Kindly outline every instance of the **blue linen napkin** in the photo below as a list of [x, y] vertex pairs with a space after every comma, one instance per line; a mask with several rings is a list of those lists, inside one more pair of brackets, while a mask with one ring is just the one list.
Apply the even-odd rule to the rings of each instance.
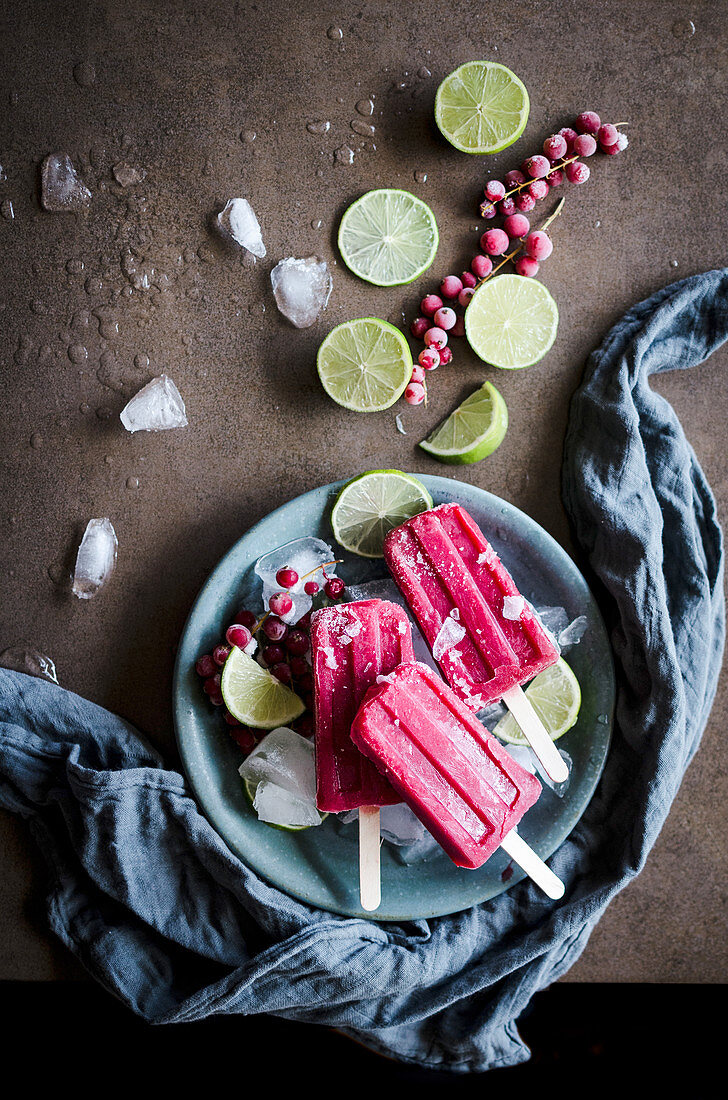
[[699, 742], [713, 699], [724, 644], [723, 547], [711, 490], [670, 406], [648, 387], [650, 373], [697, 365], [728, 337], [728, 271], [714, 271], [671, 285], [629, 311], [592, 355], [572, 403], [563, 464], [563, 494], [576, 539], [597, 579], [616, 657], [618, 700], [612, 749], [598, 790], [576, 828], [550, 861], [567, 886], [564, 900], [552, 903], [528, 880], [490, 901], [453, 916], [391, 925], [346, 918], [310, 908], [266, 883], [235, 857], [198, 811], [186, 782], [123, 720], [49, 682], [0, 669], [0, 805], [25, 817], [50, 866], [48, 909], [51, 927], [94, 977], [146, 1020], [156, 1023], [191, 1021], [213, 1014], [268, 1013], [337, 1027], [376, 1051], [422, 1066], [465, 1072], [517, 1064], [530, 1055], [514, 1024], [534, 994], [564, 974], [577, 958], [610, 899], [641, 870]]

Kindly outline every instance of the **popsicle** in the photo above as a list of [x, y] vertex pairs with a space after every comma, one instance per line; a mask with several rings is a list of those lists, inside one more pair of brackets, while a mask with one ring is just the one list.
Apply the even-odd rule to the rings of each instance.
[[384, 557], [447, 681], [460, 698], [476, 713], [500, 698], [508, 706], [548, 775], [557, 783], [568, 779], [568, 768], [520, 686], [557, 661], [560, 654], [530, 605], [525, 601], [495, 551], [467, 511], [457, 504], [444, 504], [417, 515], [389, 533], [384, 541]]
[[552, 898], [563, 896], [563, 884], [517, 833], [514, 828], [540, 795], [541, 784], [511, 757], [456, 694], [431, 668], [419, 662], [402, 663], [368, 692], [354, 720], [350, 736], [363, 754], [370, 758], [458, 866], [477, 869], [501, 846]]
[[311, 635], [314, 688], [315, 740], [318, 809], [335, 813], [359, 807], [360, 865], [360, 883], [363, 908], [376, 908], [379, 903], [379, 806], [401, 802], [400, 797], [372, 763], [360, 753], [351, 740], [351, 724], [368, 689], [402, 662], [413, 660], [411, 626], [403, 608], [387, 601], [369, 600], [326, 607], [314, 613], [311, 620]]

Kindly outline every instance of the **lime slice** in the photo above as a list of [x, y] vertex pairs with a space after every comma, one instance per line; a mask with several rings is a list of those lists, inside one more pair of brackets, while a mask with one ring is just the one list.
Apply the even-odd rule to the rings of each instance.
[[485, 382], [442, 422], [419, 446], [441, 462], [449, 464], [472, 464], [492, 454], [502, 442], [508, 428], [508, 411], [504, 399], [492, 383]]
[[221, 680], [221, 689], [224, 702], [228, 710], [243, 724], [260, 729], [272, 729], [283, 726], [299, 717], [305, 709], [302, 699], [242, 650], [234, 646], [224, 665]]
[[[526, 689], [525, 693], [553, 740], [560, 738], [576, 723], [581, 705], [581, 693], [578, 681], [572, 670], [562, 657], [557, 663], [537, 675]], [[528, 743], [515, 720], [510, 713], [499, 720], [492, 732], [503, 741], [517, 745], [527, 745]]]
[[398, 470], [374, 470], [362, 474], [348, 482], [340, 492], [331, 514], [331, 522], [336, 540], [346, 549], [363, 557], [378, 558], [383, 557], [383, 541], [388, 532], [413, 516], [433, 507], [432, 497], [422, 483], [414, 477]]
[[438, 89], [435, 102], [435, 122], [445, 138], [460, 151], [479, 154], [491, 154], [501, 151], [516, 141], [525, 128], [529, 112], [529, 97], [523, 82], [510, 70], [501, 64], [485, 61], [471, 61], [462, 65], [443, 80]]
[[410, 348], [404, 335], [392, 325], [378, 318], [360, 318], [340, 324], [330, 332], [318, 349], [317, 368], [322, 385], [331, 398], [345, 408], [360, 412], [383, 411], [396, 402], [405, 390], [412, 373], [413, 364]]
[[339, 228], [338, 243], [342, 258], [351, 271], [362, 279], [380, 286], [392, 286], [412, 282], [431, 266], [438, 249], [438, 230], [432, 210], [421, 200], [407, 191], [392, 189], [380, 189], [368, 192], [350, 206], [343, 215]]
[[538, 362], [550, 349], [556, 337], [559, 317], [555, 301], [544, 285], [535, 279], [512, 274], [504, 274], [485, 281], [475, 291], [465, 312], [465, 330], [470, 345], [479, 357], [494, 366], [507, 369], [524, 368]]

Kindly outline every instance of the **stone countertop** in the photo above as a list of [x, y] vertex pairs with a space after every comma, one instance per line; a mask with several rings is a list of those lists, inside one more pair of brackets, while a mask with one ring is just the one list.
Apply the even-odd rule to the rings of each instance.
[[[25, 643], [52, 656], [64, 685], [124, 715], [174, 758], [169, 689], [177, 639], [199, 586], [231, 543], [269, 510], [315, 485], [379, 466], [446, 475], [415, 444], [485, 376], [495, 381], [510, 407], [510, 430], [496, 454], [456, 475], [514, 502], [571, 550], [559, 489], [559, 469], [569, 401], [589, 352], [628, 307], [675, 279], [726, 263], [719, 194], [728, 156], [717, 121], [726, 116], [727, 3], [514, 1], [492, 12], [470, 2], [225, 4], [96, 1], [0, 0], [0, 29], [6, 48], [0, 87], [0, 279], [0, 478], [0, 646]], [[560, 306], [560, 335], [548, 356], [526, 372], [506, 373], [487, 368], [458, 343], [455, 363], [432, 376], [428, 406], [364, 416], [346, 412], [327, 399], [315, 377], [315, 349], [334, 323], [372, 313], [401, 324], [442, 275], [466, 266], [482, 229], [474, 211], [486, 174], [500, 176], [586, 107], [628, 125], [630, 148], [618, 158], [595, 157], [588, 185], [565, 189], [566, 207], [553, 228], [554, 252], [540, 273]], [[611, 905], [567, 981], [722, 983], [728, 975], [728, 941], [713, 934], [725, 921], [727, 866], [724, 806], [728, 800], [723, 733], [728, 717], [728, 693], [723, 681], [706, 733], [644, 872]], [[347, 272], [334, 247], [339, 216], [352, 200], [377, 185], [407, 188], [431, 204], [440, 228], [440, 251], [430, 274], [409, 287], [386, 290], [366, 285]], [[532, 104], [526, 132], [512, 149], [486, 160], [457, 153], [435, 131], [432, 106], [439, 81], [460, 63], [478, 56], [504, 62], [526, 81]], [[81, 975], [72, 960], [44, 929], [42, 864], [20, 822], [0, 816], [0, 978], [47, 979]], [[728, 495], [725, 419], [727, 351], [697, 369], [659, 377], [654, 386], [673, 404], [724, 511]], [[269, 287], [269, 270], [282, 256], [315, 254], [328, 260], [335, 284], [329, 307], [312, 328], [298, 332], [277, 313]], [[120, 543], [117, 574], [97, 599], [81, 604], [58, 581], [67, 571], [84, 525], [90, 516], [111, 516]], [[166, 370], [185, 397], [190, 427], [167, 433], [127, 435], [117, 415], [133, 391]], [[94, 195], [87, 214], [49, 214], [39, 207], [40, 161], [59, 149], [68, 153]], [[249, 198], [260, 219], [269, 255], [256, 264], [212, 231], [211, 218], [235, 194]], [[123, 187], [113, 176], [120, 163], [147, 173], [141, 182]], [[396, 431], [398, 411], [408, 435]]]

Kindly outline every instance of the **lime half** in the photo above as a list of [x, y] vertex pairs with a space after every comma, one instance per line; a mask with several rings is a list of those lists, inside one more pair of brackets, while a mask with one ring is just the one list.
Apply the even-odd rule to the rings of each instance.
[[512, 274], [504, 274], [485, 281], [475, 291], [465, 313], [465, 331], [470, 345], [479, 357], [494, 366], [507, 369], [523, 368], [538, 362], [550, 349], [556, 337], [559, 317], [556, 303], [544, 285], [535, 279]]
[[225, 706], [243, 724], [260, 729], [273, 729], [286, 725], [301, 715], [305, 708], [302, 699], [248, 655], [234, 646], [224, 665], [221, 680], [221, 689]]
[[508, 411], [504, 399], [492, 383], [486, 382], [472, 394], [418, 446], [444, 464], [472, 464], [492, 454], [504, 439], [508, 425]]
[[338, 243], [342, 258], [351, 271], [362, 279], [380, 286], [392, 286], [412, 282], [431, 266], [438, 248], [438, 231], [434, 215], [424, 202], [407, 191], [392, 189], [380, 189], [368, 192], [350, 206], [343, 215], [339, 228]]
[[374, 470], [360, 475], [346, 484], [339, 494], [331, 514], [331, 522], [336, 540], [346, 549], [363, 557], [378, 558], [383, 557], [383, 541], [388, 532], [413, 516], [434, 507], [432, 497], [422, 483], [414, 477], [398, 470]]
[[360, 412], [374, 412], [387, 409], [399, 399], [410, 380], [413, 365], [411, 352], [405, 336], [392, 325], [378, 318], [360, 318], [340, 324], [330, 332], [318, 349], [317, 368], [322, 385], [331, 398], [343, 407]]
[[487, 61], [472, 61], [464, 64], [446, 77], [438, 88], [435, 103], [435, 122], [445, 138], [460, 151], [479, 154], [493, 154], [505, 149], [517, 140], [525, 128], [529, 112], [529, 96], [523, 83], [511, 70], [500, 64]]
[[[572, 670], [563, 658], [559, 658], [558, 662], [537, 675], [526, 689], [525, 693], [553, 740], [560, 738], [576, 723], [581, 705], [581, 693], [578, 681]], [[503, 741], [517, 745], [527, 745], [528, 743], [516, 721], [510, 713], [499, 720], [492, 732]]]

